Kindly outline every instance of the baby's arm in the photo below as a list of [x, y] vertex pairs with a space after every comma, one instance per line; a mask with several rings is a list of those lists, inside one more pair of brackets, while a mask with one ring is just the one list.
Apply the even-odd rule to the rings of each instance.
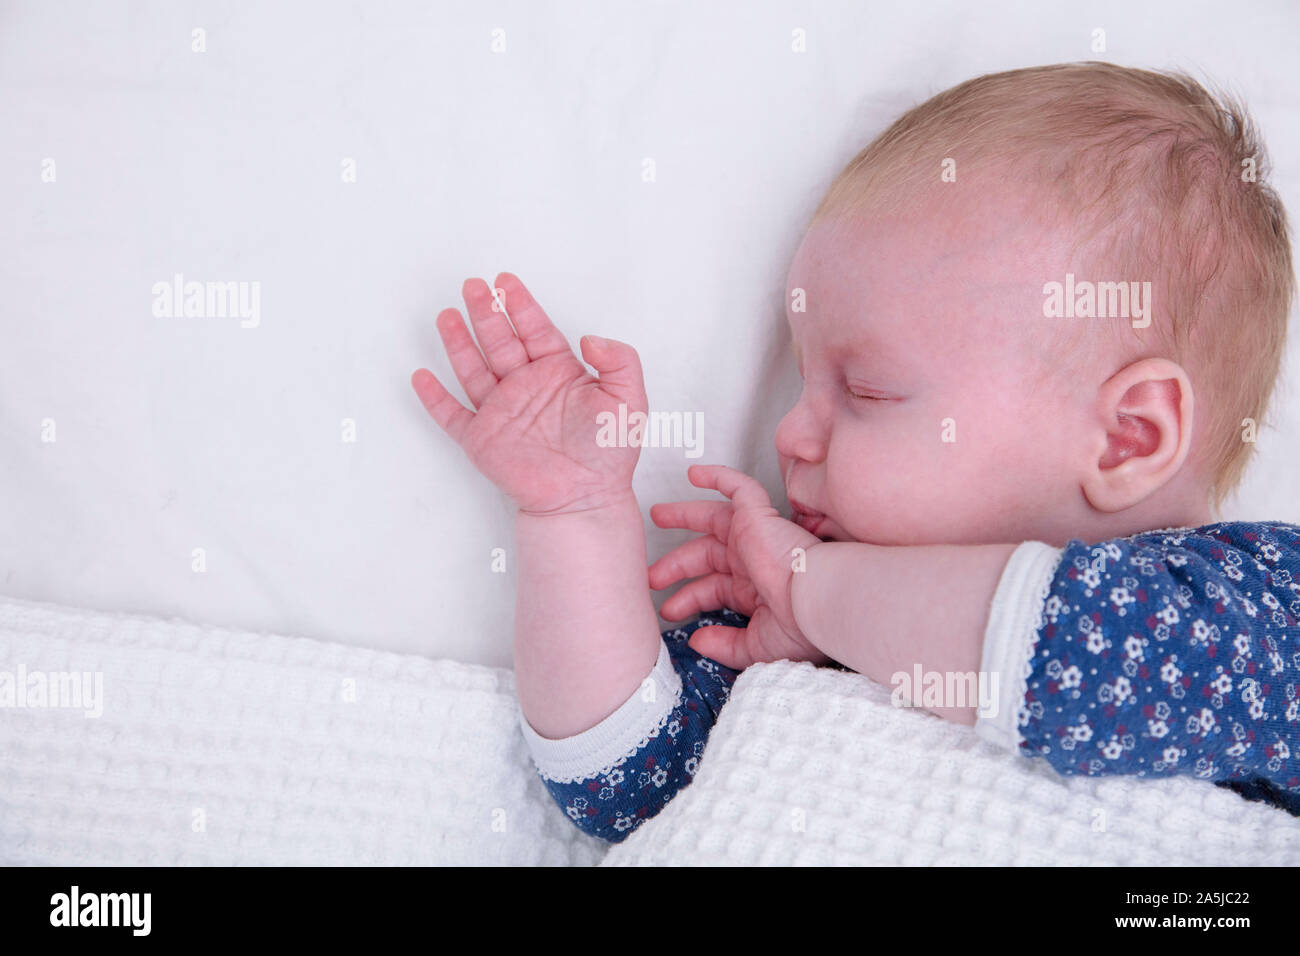
[[1053, 563], [1044, 545], [1024, 545], [1025, 587], [1047, 595], [1039, 617], [1028, 626], [989, 627], [990, 652], [1029, 662], [1020, 686], [1024, 706], [990, 724], [985, 736], [1044, 759], [1063, 774], [1193, 775], [1213, 781], [1267, 781], [1283, 792], [1277, 802], [1293, 807], [1300, 796], [1300, 638], [1295, 627], [1300, 610], [1300, 529], [1285, 524], [1234, 522], [1150, 532], [1093, 545], [1072, 539]]
[[695, 653], [686, 641], [701, 625], [744, 626], [746, 618], [725, 608], [682, 627], [664, 632], [656, 665], [637, 691], [600, 723], [575, 736], [559, 740], [541, 739], [525, 721], [521, 726], [543, 782], [552, 797], [577, 827], [592, 835], [615, 843], [624, 839], [641, 823], [657, 814], [696, 775], [706, 743], [737, 673]]
[[662, 641], [647, 579], [645, 538], [641, 511], [630, 488], [620, 498], [587, 510], [543, 516], [520, 512], [515, 519], [518, 577], [515, 625], [514, 666], [521, 709], [532, 730], [544, 738], [566, 738], [593, 727], [623, 704], [654, 668]]
[[[808, 641], [831, 658], [889, 687], [896, 673], [911, 675], [918, 664], [924, 672], [965, 674], [979, 671], [991, 599], [1015, 544], [883, 546], [854, 542], [821, 542], [806, 550], [806, 570], [791, 575], [791, 601], [795, 620]], [[966, 706], [931, 707], [932, 712], [959, 723], [975, 724], [978, 700]]]
[[[695, 654], [684, 642], [692, 627], [661, 634], [651, 599], [642, 516], [631, 486], [639, 447], [606, 447], [598, 439], [602, 418], [625, 411], [645, 413], [648, 405], [637, 352], [628, 345], [588, 336], [582, 340], [582, 355], [600, 374], [593, 378], [516, 276], [504, 273], [495, 280], [501, 300], [480, 280], [467, 281], [462, 290], [479, 346], [454, 309], [439, 315], [438, 327], [454, 371], [477, 412], [466, 410], [428, 370], [417, 370], [411, 381], [428, 412], [482, 472], [519, 506], [514, 524], [519, 572], [514, 657], [522, 730], [548, 791], [581, 829], [609, 840], [620, 840], [660, 809], [692, 776], [735, 673]], [[708, 621], [723, 626], [744, 625], [745, 617], [723, 612]]]
[[631, 486], [639, 447], [604, 447], [596, 440], [603, 415], [616, 415], [621, 406], [644, 413], [648, 407], [638, 356], [630, 346], [589, 336], [582, 340], [582, 355], [599, 372], [599, 379], [589, 372], [517, 277], [504, 272], [496, 278], [497, 296], [480, 280], [467, 280], [462, 291], [478, 344], [455, 309], [443, 310], [436, 322], [453, 369], [476, 411], [469, 411], [426, 369], [417, 370], [411, 382], [429, 413], [466, 454], [472, 463], [519, 507], [516, 523], [519, 571], [515, 658], [521, 709], [535, 730], [546, 737], [566, 737], [593, 726], [626, 699], [653, 668], [660, 643], [658, 622], [649, 593], [643, 524]]
[[[999, 680], [999, 711], [976, 724], [981, 736], [1030, 756], [1042, 756], [1060, 773], [1194, 774], [1211, 780], [1265, 778], [1284, 790], [1300, 788], [1300, 652], [1294, 627], [1300, 607], [1300, 529], [1285, 525], [1235, 523], [1142, 534], [1093, 545], [1074, 539], [1062, 550], [1037, 542], [1006, 546], [888, 547], [830, 542], [808, 550], [807, 573], [792, 580], [794, 614], [809, 640], [831, 656], [881, 682], [919, 662], [925, 671], [997, 673]], [[930, 708], [958, 722], [975, 723], [975, 708]]]

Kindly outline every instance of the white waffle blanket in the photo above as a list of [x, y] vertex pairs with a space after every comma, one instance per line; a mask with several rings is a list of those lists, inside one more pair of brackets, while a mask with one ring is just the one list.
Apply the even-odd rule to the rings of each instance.
[[518, 708], [511, 671], [159, 619], [92, 612], [0, 598], [0, 681], [7, 672], [102, 672], [102, 717], [69, 708], [0, 708], [0, 864], [149, 865], [194, 864], [595, 864], [607, 845], [578, 831], [558, 810], [533, 770], [518, 724]]
[[[1197, 781], [1065, 780], [1033, 761], [1000, 752], [964, 728], [888, 705], [888, 690], [854, 675], [789, 663], [761, 665], [742, 673], [712, 735], [697, 778], [661, 814], [613, 849], [575, 830], [551, 801], [533, 769], [521, 733], [510, 671], [145, 617], [100, 613], [0, 598], [0, 785], [0, 864], [570, 864], [957, 864], [1300, 864], [1300, 819]], [[101, 675], [102, 699], [73, 701], [71, 680], [40, 702], [35, 687], [59, 688], [59, 673]], [[27, 700], [12, 695], [21, 675]]]

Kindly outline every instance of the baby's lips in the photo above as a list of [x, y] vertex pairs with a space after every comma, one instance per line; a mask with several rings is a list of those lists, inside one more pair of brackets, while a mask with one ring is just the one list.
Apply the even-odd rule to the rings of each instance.
[[794, 523], [798, 524], [806, 530], [815, 535], [817, 534], [819, 527], [826, 523], [826, 516], [818, 514], [796, 511], [793, 517]]
[[792, 496], [787, 496], [791, 506], [793, 515], [792, 520], [794, 520], [800, 515], [805, 515], [824, 518], [825, 514], [809, 507], [800, 500]]

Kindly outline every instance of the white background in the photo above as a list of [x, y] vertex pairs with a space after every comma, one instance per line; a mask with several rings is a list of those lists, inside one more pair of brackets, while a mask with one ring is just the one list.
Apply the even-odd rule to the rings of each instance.
[[[156, 614], [487, 664], [509, 665], [515, 575], [490, 572], [491, 549], [510, 548], [511, 507], [424, 414], [407, 381], [420, 364], [455, 384], [432, 322], [470, 276], [518, 273], [574, 345], [587, 332], [624, 339], [640, 348], [652, 409], [705, 412], [704, 458], [759, 474], [783, 509], [773, 447], [774, 426], [798, 393], [782, 315], [785, 274], [809, 214], [839, 168], [903, 109], [980, 72], [1090, 58], [1093, 28], [1106, 29], [1106, 60], [1143, 67], [1190, 69], [1244, 95], [1261, 125], [1276, 167], [1274, 182], [1300, 225], [1300, 90], [1295, 67], [1297, 4], [1145, 3], [676, 3], [6, 3], [0, 6], [0, 182], [5, 217], [0, 272], [0, 593], [29, 599]], [[1243, 493], [1223, 517], [1299, 521], [1300, 402], [1286, 381]], [[152, 314], [152, 286], [180, 272], [190, 279], [260, 281], [261, 326], [244, 330], [237, 319], [159, 319]], [[641, 503], [705, 495], [687, 484], [682, 449], [645, 449], [636, 479]], [[651, 560], [688, 536], [646, 522]], [[356, 159], [358, 182], [341, 182], [342, 158]], [[341, 419], [357, 421], [356, 444], [340, 441]], [[1294, 332], [1286, 377], [1294, 382], [1300, 335]], [[807, 30], [807, 53], [790, 52], [794, 29]], [[206, 549], [207, 573], [191, 571], [191, 551]], [[191, 52], [192, 29], [206, 30], [206, 53]], [[56, 421], [57, 442], [41, 442], [42, 420]], [[44, 159], [56, 160], [57, 182], [40, 181]], [[641, 181], [644, 158], [655, 160], [657, 181]], [[506, 52], [491, 52], [495, 29], [504, 30]]]

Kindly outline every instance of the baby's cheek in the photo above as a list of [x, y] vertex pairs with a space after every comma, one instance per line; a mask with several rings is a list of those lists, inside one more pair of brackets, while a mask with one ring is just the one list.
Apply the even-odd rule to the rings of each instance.
[[873, 543], [903, 545], [948, 542], [961, 539], [979, 540], [1004, 515], [1007, 484], [1004, 441], [974, 427], [963, 430], [961, 420], [943, 421], [952, 417], [931, 414], [896, 435], [893, 445], [874, 440], [869, 454], [839, 463], [829, 476], [834, 515], [852, 538]]
[[910, 544], [931, 534], [935, 516], [927, 495], [912, 479], [910, 469], [902, 470], [882, 461], [860, 472], [856, 480], [845, 480], [832, 490], [831, 500], [834, 506], [834, 517], [849, 537], [856, 540], [879, 544]]

